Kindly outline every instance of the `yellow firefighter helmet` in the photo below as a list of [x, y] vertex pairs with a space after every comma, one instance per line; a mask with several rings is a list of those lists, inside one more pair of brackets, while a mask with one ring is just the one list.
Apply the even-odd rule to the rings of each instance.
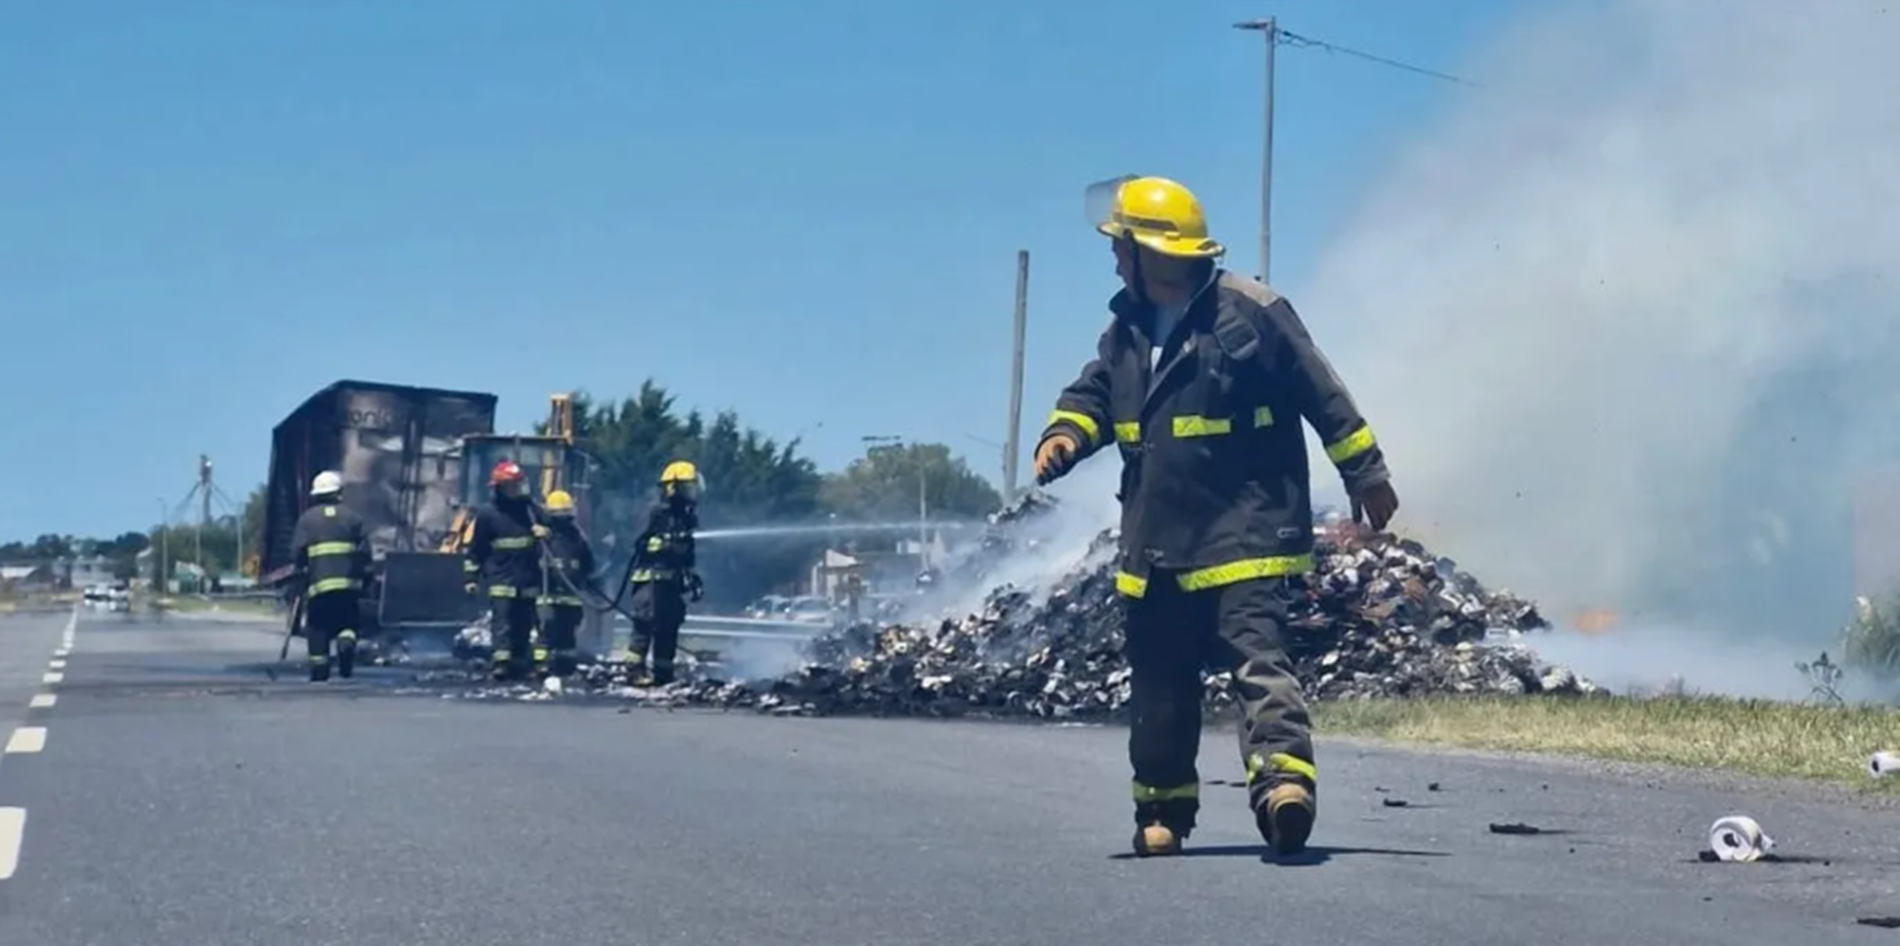
[[663, 470], [660, 479], [660, 485], [664, 494], [670, 496], [681, 494], [696, 500], [703, 487], [703, 480], [695, 464], [689, 461], [678, 460], [668, 464]]
[[572, 517], [575, 513], [575, 505], [572, 497], [567, 491], [558, 489], [549, 493], [546, 498], [545, 507], [548, 514], [552, 516], [563, 517]]
[[1225, 253], [1225, 247], [1211, 238], [1203, 207], [1194, 194], [1183, 185], [1167, 178], [1128, 176], [1098, 183], [1089, 188], [1088, 201], [1091, 221], [1101, 234], [1114, 238], [1126, 237], [1162, 255], [1190, 259], [1218, 258]]

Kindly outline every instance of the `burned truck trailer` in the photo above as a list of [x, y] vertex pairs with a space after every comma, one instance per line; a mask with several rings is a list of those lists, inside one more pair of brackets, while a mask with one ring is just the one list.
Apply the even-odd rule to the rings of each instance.
[[363, 633], [407, 635], [426, 630], [453, 632], [480, 614], [479, 604], [463, 593], [460, 557], [444, 553], [464, 494], [463, 440], [493, 434], [498, 398], [492, 394], [345, 380], [330, 385], [310, 397], [274, 429], [259, 574], [267, 585], [283, 589], [295, 570], [292, 530], [306, 506], [312, 478], [324, 470], [336, 470], [344, 481], [342, 503], [363, 517], [368, 527], [376, 563], [363, 599]]

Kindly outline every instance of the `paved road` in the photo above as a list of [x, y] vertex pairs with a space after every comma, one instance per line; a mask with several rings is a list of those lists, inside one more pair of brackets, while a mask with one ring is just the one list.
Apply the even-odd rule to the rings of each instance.
[[[1855, 925], [1856, 917], [1900, 913], [1892, 816], [1762, 785], [1610, 774], [1589, 768], [1384, 750], [1336, 742], [1322, 746], [1327, 795], [1315, 853], [1295, 865], [1264, 862], [1238, 788], [1214, 787], [1194, 856], [1166, 862], [1122, 857], [1130, 833], [1119, 731], [953, 723], [784, 719], [585, 704], [476, 701], [396, 693], [389, 677], [322, 689], [264, 678], [257, 663], [276, 657], [271, 627], [82, 614], [63, 681], [36, 688], [59, 696], [56, 706], [25, 710], [30, 680], [59, 647], [64, 617], [0, 620], [0, 718], [47, 727], [41, 751], [9, 753], [0, 765], [0, 804], [27, 811], [17, 872], [0, 883], [0, 943], [106, 946], [636, 943], [953, 944], [1257, 942], [1391, 944], [1591, 943], [1892, 942], [1899, 933]], [[1738, 807], [1762, 819], [1787, 853], [1816, 861], [1740, 866], [1696, 863], [1703, 828]], [[1234, 769], [1226, 736], [1209, 737], [1210, 776]], [[1509, 820], [1562, 832], [1537, 836], [1492, 835], [1486, 825]]]

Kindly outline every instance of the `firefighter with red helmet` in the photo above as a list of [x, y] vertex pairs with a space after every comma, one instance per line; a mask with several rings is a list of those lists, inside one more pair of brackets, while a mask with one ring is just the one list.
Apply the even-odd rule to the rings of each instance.
[[537, 598], [541, 591], [542, 571], [539, 540], [547, 535], [546, 527], [538, 524], [523, 470], [512, 460], [502, 460], [491, 471], [492, 500], [477, 510], [464, 551], [465, 589], [471, 594], [485, 593], [489, 603], [494, 676], [499, 679], [524, 680], [532, 671], [532, 636], [537, 616]]

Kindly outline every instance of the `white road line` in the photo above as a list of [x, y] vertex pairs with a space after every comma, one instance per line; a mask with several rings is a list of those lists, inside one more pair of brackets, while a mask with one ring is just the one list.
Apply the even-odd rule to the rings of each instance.
[[0, 807], [0, 880], [10, 879], [17, 871], [27, 815], [26, 809], [18, 807]]
[[56, 684], [63, 682], [64, 674], [60, 672], [49, 672], [42, 675], [42, 682], [48, 684]]
[[55, 658], [63, 659], [70, 655], [70, 648], [63, 647], [56, 650], [54, 654]]
[[50, 669], [57, 670], [62, 670], [66, 668], [66, 661], [62, 659], [55, 659], [50, 662]]
[[37, 753], [42, 751], [46, 745], [47, 732], [45, 727], [31, 726], [23, 726], [14, 730], [4, 749], [5, 754]]
[[50, 693], [41, 693], [33, 696], [30, 702], [30, 708], [41, 709], [53, 707], [57, 701], [57, 695]]

